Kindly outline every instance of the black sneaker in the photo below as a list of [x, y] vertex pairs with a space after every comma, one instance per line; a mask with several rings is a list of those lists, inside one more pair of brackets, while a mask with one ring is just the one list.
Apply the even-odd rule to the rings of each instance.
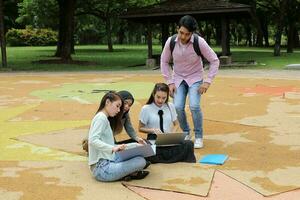
[[147, 169], [151, 163], [150, 161], [146, 161], [146, 164], [144, 168], [142, 169]]
[[128, 182], [132, 180], [131, 176], [130, 175], [123, 177], [123, 179], [121, 180]]
[[137, 172], [128, 176], [132, 177], [131, 178], [131, 179], [136, 180], [144, 179], [149, 173], [149, 171], [139, 171]]

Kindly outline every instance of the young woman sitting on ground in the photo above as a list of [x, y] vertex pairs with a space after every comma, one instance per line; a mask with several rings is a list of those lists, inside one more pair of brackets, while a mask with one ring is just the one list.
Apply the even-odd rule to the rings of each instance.
[[109, 92], [104, 95], [101, 101], [99, 108], [96, 113], [91, 123], [88, 140], [88, 146], [89, 152], [88, 159], [88, 163], [93, 176], [97, 181], [107, 182], [120, 180], [141, 179], [148, 175], [150, 173], [147, 171], [143, 171], [146, 165], [146, 161], [143, 157], [137, 156], [125, 161], [119, 162], [115, 162], [114, 158], [115, 152], [125, 150], [128, 144], [116, 144], [114, 139], [113, 132], [119, 132], [122, 128], [121, 119], [123, 115], [123, 103], [122, 99], [120, 95], [114, 92]]
[[[122, 141], [117, 141], [115, 140], [117, 144], [120, 143], [126, 143], [137, 142], [141, 144], [144, 144], [145, 142], [143, 139], [138, 136], [135, 130], [132, 125], [129, 113], [130, 109], [134, 102], [134, 98], [132, 94], [128, 91], [119, 91], [118, 93], [121, 97], [124, 103], [123, 110], [123, 114], [121, 119], [121, 123], [122, 123], [124, 128], [130, 139]], [[88, 140], [86, 137], [82, 142], [82, 147], [87, 153], [88, 151]], [[122, 129], [120, 131], [119, 129], [117, 133], [116, 131], [113, 132], [114, 136], [114, 137], [119, 134], [121, 133]]]
[[[147, 102], [143, 107], [140, 114], [139, 125], [139, 131], [147, 134], [147, 140], [155, 140], [157, 134], [164, 134], [173, 132], [177, 132], [178, 128], [179, 130], [177, 116], [175, 108], [173, 104], [168, 102], [169, 92], [169, 87], [164, 83], [157, 83], [154, 88]], [[156, 155], [145, 159], [153, 163], [164, 163], [185, 162], [189, 162], [193, 163], [196, 162], [194, 151], [194, 145], [192, 141], [188, 140], [184, 140], [181, 144], [173, 146], [169, 146], [163, 147], [162, 146], [156, 147]]]

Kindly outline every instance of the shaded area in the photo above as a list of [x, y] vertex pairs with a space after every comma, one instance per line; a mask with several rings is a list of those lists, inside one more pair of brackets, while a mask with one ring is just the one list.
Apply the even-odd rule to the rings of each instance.
[[67, 61], [59, 59], [47, 59], [49, 60], [45, 60], [33, 61], [33, 63], [38, 64], [69, 64], [73, 65], [71, 64], [80, 65], [98, 65], [98, 63], [96, 62], [88, 61], [72, 60], [67, 60]]

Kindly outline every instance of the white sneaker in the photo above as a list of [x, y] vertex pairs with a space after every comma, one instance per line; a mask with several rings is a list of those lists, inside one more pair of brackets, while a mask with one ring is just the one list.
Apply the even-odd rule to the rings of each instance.
[[192, 136], [190, 135], [186, 135], [185, 138], [185, 140], [192, 140]]
[[203, 146], [203, 139], [201, 138], [197, 138], [195, 139], [194, 148], [197, 149], [204, 147]]

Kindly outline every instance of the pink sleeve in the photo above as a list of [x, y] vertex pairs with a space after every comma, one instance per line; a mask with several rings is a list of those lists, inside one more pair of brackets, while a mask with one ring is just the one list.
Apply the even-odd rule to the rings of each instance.
[[172, 56], [171, 54], [170, 45], [171, 37], [169, 37], [165, 44], [163, 51], [162, 51], [160, 63], [161, 72], [164, 78], [168, 85], [174, 83], [173, 76], [172, 78], [172, 73], [170, 71], [170, 67], [169, 62]]
[[210, 66], [209, 67], [209, 71], [207, 76], [204, 80], [204, 82], [211, 83], [218, 71], [219, 67], [219, 60], [216, 54], [207, 43], [203, 38], [199, 37], [199, 44], [202, 55], [208, 60]]

